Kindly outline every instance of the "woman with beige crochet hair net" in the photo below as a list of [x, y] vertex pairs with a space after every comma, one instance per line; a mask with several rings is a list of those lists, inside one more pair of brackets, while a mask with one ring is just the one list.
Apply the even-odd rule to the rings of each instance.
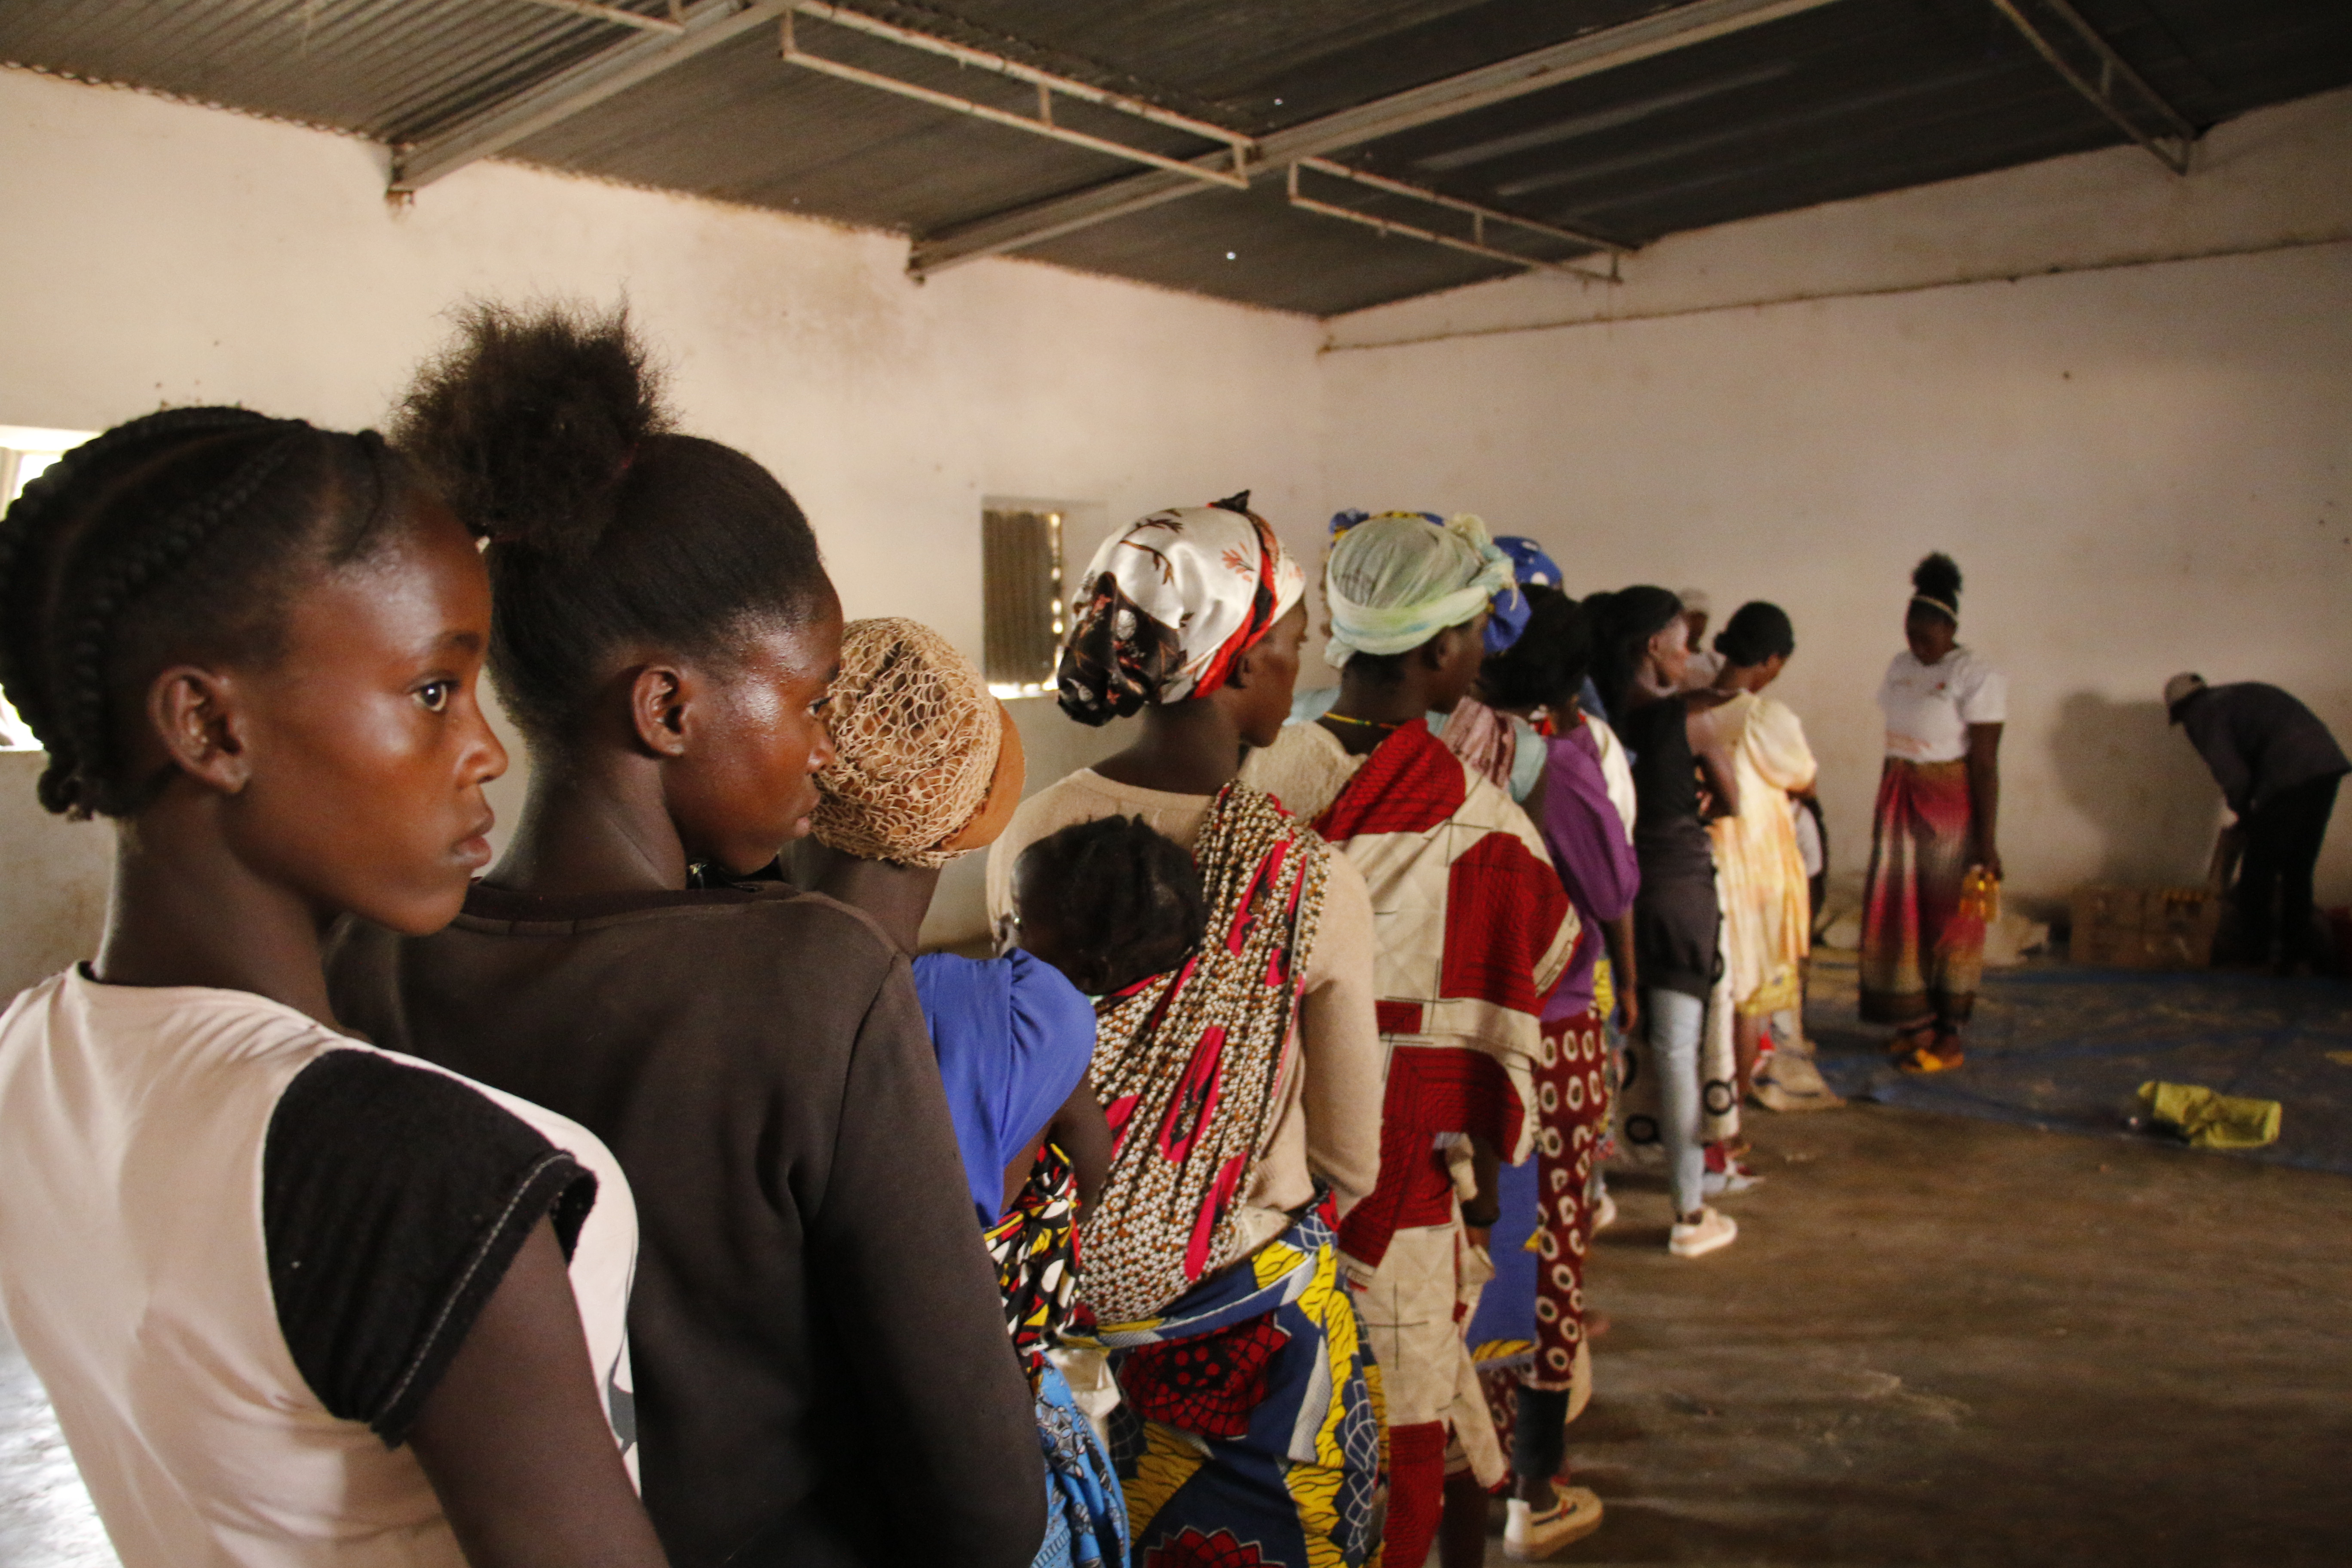
[[[1093, 1005], [1059, 971], [1019, 951], [982, 962], [937, 952], [913, 958], [913, 977], [933, 1042], [971, 1194], [1005, 1293], [1009, 1333], [1033, 1384], [1048, 1490], [1048, 1526], [1038, 1565], [1124, 1564], [1128, 1559], [1125, 1505], [1108, 1453], [1045, 1353], [1073, 1308], [1077, 1273], [1076, 1219], [1100, 1189], [1111, 1136], [1087, 1079], [1097, 1032]], [[821, 800], [794, 859], [795, 881], [862, 909], [911, 955], [943, 866], [998, 837], [1020, 799], [1025, 774], [1019, 731], [971, 663], [934, 630], [909, 619], [858, 620], [845, 627], [827, 716], [837, 759], [817, 776]]]

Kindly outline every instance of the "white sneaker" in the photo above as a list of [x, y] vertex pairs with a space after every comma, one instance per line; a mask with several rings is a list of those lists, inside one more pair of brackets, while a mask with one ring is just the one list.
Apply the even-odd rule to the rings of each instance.
[[1613, 1196], [1603, 1187], [1592, 1217], [1591, 1231], [1595, 1234], [1609, 1227], [1615, 1223], [1618, 1217], [1618, 1207]]
[[1736, 1238], [1738, 1227], [1734, 1220], [1710, 1206], [1703, 1206], [1698, 1220], [1692, 1223], [1676, 1222], [1672, 1226], [1668, 1250], [1678, 1258], [1696, 1258], [1730, 1245]]
[[1603, 1508], [1600, 1499], [1587, 1488], [1556, 1486], [1553, 1507], [1538, 1515], [1527, 1502], [1515, 1499], [1507, 1500], [1504, 1545], [1505, 1556], [1514, 1561], [1545, 1561], [1554, 1556], [1564, 1547], [1593, 1532], [1602, 1521]]

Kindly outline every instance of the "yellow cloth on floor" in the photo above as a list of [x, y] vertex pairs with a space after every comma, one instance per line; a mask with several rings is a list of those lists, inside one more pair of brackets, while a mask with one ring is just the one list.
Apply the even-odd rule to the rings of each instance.
[[2141, 1085], [2137, 1095], [2152, 1120], [2179, 1130], [2195, 1148], [2238, 1149], [2263, 1147], [2277, 1141], [2284, 1110], [2278, 1101], [2222, 1095], [2207, 1087], [2151, 1080]]

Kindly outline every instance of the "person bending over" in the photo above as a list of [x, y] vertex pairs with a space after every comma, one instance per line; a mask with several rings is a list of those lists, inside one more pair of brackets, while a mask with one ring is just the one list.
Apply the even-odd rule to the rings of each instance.
[[2221, 786], [2235, 819], [2221, 847], [2222, 869], [2242, 855], [2232, 892], [2240, 942], [2254, 963], [2271, 963], [2275, 934], [2277, 971], [2288, 974], [2311, 960], [2314, 933], [2312, 880], [2341, 779], [2352, 767], [2328, 730], [2307, 707], [2277, 687], [2252, 681], [2209, 688], [2196, 674], [2181, 674], [2167, 683], [2165, 697], [2170, 722], [2181, 726]]
[[469, 522], [491, 536], [492, 678], [535, 758], [531, 790], [512, 842], [447, 931], [425, 938], [355, 927], [332, 963], [337, 1004], [377, 1037], [562, 1109], [603, 1135], [632, 1178], [648, 1240], [630, 1313], [647, 1510], [678, 1564], [848, 1565], [929, 1560], [1027, 1568], [1046, 1527], [1033, 1394], [1013, 1354], [907, 959], [869, 919], [827, 898], [738, 882], [807, 831], [831, 749], [822, 712], [839, 659], [843, 616], [808, 525], [784, 488], [743, 453], [674, 431], [625, 319], [476, 308], [454, 353], [425, 369], [407, 399], [398, 436]]
[[0, 684], [47, 752], [38, 796], [50, 812], [119, 822], [113, 888], [99, 955], [22, 993], [0, 1020], [0, 1297], [124, 1565], [470, 1563], [476, 1568], [658, 1568], [663, 1553], [632, 1489], [628, 1298], [636, 1233], [627, 1181], [598, 1139], [559, 1114], [352, 1037], [328, 999], [320, 932], [344, 910], [419, 935], [446, 923], [488, 854], [485, 786], [507, 763], [475, 700], [491, 599], [473, 539], [373, 433], [343, 436], [236, 408], [195, 407], [137, 418], [66, 454], [0, 521]]

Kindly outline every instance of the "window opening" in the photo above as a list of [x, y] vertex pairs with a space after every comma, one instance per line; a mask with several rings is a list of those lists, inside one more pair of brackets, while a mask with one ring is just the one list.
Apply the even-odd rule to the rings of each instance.
[[1063, 540], [1064, 513], [1061, 510], [992, 508], [983, 510], [982, 563], [984, 673], [992, 692], [1000, 698], [1035, 697], [1052, 691], [1061, 639], [1065, 630]]

